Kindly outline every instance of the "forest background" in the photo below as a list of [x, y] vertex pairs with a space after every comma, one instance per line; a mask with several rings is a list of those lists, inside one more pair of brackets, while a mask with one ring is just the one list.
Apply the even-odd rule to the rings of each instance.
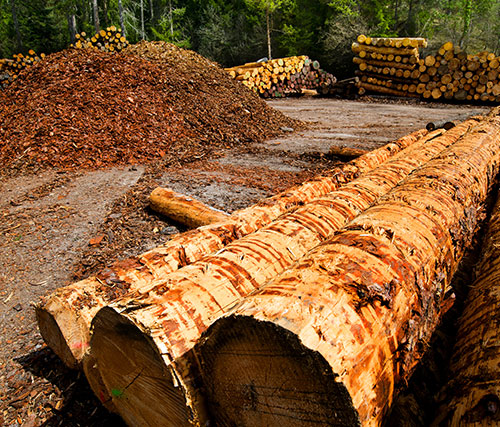
[[366, 0], [90, 0], [0, 0], [0, 58], [32, 49], [39, 53], [49, 53], [63, 49], [73, 42], [77, 33], [84, 31], [89, 35], [110, 25], [121, 27], [128, 40], [133, 43], [142, 39], [168, 41], [183, 47], [192, 49], [224, 66], [231, 66], [271, 56], [276, 57], [307, 55], [321, 62], [321, 67], [339, 77], [348, 76], [352, 70], [350, 45], [360, 33], [372, 36], [412, 37], [425, 37], [429, 39], [428, 51], [432, 52], [448, 40], [472, 53], [486, 50], [500, 55], [500, 0]]

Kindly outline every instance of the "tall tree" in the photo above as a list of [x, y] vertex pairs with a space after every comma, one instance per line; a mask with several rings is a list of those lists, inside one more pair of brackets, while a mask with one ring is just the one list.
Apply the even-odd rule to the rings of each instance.
[[97, 0], [92, 0], [93, 18], [94, 25], [96, 33], [100, 31], [100, 26], [99, 17]]
[[126, 30], [124, 22], [124, 14], [122, 0], [118, 0], [118, 7], [120, 26], [121, 30], [124, 36], [126, 36]]
[[15, 0], [10, 0], [11, 11], [12, 15], [12, 20], [14, 25], [16, 36], [16, 46], [18, 51], [22, 51], [23, 47], [21, 35], [19, 23], [17, 15], [17, 9], [16, 5]]

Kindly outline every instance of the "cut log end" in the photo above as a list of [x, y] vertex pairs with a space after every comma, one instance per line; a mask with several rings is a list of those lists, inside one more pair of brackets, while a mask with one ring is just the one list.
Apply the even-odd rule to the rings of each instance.
[[99, 361], [98, 368], [99, 380], [106, 388], [105, 395], [110, 396], [114, 407], [128, 425], [158, 425], [175, 427], [191, 425], [190, 420], [191, 416], [182, 389], [176, 386], [173, 378], [151, 339], [147, 337], [139, 328], [110, 308], [104, 308], [95, 316], [93, 324], [94, 332], [92, 338], [92, 347], [95, 357]]
[[65, 365], [72, 369], [80, 369], [80, 362], [88, 348], [88, 328], [84, 327], [78, 323], [78, 319], [64, 311], [64, 305], [59, 303], [57, 299], [53, 299], [47, 305], [36, 305], [35, 311], [40, 332], [44, 340], [54, 352], [63, 361]]
[[357, 413], [353, 407], [351, 398], [345, 386], [336, 380], [337, 375], [332, 372], [328, 364], [320, 354], [304, 347], [296, 336], [288, 331], [269, 322], [260, 322], [248, 317], [240, 316], [232, 316], [221, 321], [210, 331], [198, 355], [202, 362], [202, 375], [206, 390], [206, 395], [210, 416], [215, 425], [276, 426], [355, 426], [360, 425]]

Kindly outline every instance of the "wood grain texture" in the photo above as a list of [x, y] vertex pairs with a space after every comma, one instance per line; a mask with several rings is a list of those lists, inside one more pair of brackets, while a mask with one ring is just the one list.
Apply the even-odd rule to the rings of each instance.
[[[477, 124], [477, 120], [469, 120], [445, 133], [441, 130], [430, 134], [370, 172], [366, 173], [355, 180], [279, 218], [267, 226], [228, 245], [220, 251], [168, 275], [165, 279], [119, 300], [95, 316], [92, 342], [92, 350], [107, 390], [117, 387], [123, 387], [123, 378], [142, 371], [142, 362], [138, 361], [130, 367], [117, 366], [116, 353], [127, 353], [126, 336], [114, 341], [110, 339], [107, 330], [112, 329], [118, 331], [122, 322], [133, 324], [144, 336], [142, 343], [145, 347], [153, 345], [157, 354], [162, 355], [166, 366], [171, 366], [186, 397], [186, 406], [193, 408], [194, 419], [203, 421], [194, 402], [198, 401], [200, 395], [192, 385], [189, 370], [178, 369], [175, 361], [190, 351], [198, 341], [202, 332], [243, 298], [255, 292], [268, 281], [289, 267], [309, 250], [332, 236], [335, 232], [370, 206], [412, 172], [440, 153], [444, 149], [455, 142]], [[137, 405], [123, 406], [121, 400], [113, 399], [118, 411], [125, 418], [138, 416], [144, 400], [157, 399], [161, 401], [168, 399], [168, 395], [155, 396], [147, 390], [140, 395], [131, 396], [129, 401], [138, 400]], [[144, 418], [144, 423], [154, 424], [166, 422], [158, 412], [153, 418]], [[157, 380], [163, 381], [158, 371]]]
[[[202, 375], [211, 417], [217, 425], [230, 425], [240, 419], [249, 420], [245, 425], [278, 425], [286, 421], [278, 409], [286, 400], [292, 409], [290, 416], [303, 416], [308, 423], [322, 423], [333, 408], [340, 417], [332, 425], [380, 425], [393, 399], [395, 384], [408, 378], [423, 352], [452, 292], [449, 282], [477, 227], [483, 204], [498, 172], [500, 156], [500, 117], [495, 117], [476, 128], [450, 148], [418, 170], [375, 205], [358, 216], [331, 239], [315, 248], [291, 268], [248, 297], [228, 316], [217, 321], [193, 353], [183, 359], [183, 366], [196, 365], [192, 370]], [[336, 402], [331, 386], [332, 381], [343, 389], [336, 397], [348, 395], [343, 405]], [[308, 387], [319, 379], [321, 384], [311, 391]], [[273, 337], [274, 347], [261, 337]], [[350, 408], [354, 409], [357, 421], [353, 423]], [[313, 410], [309, 400], [316, 402], [319, 407]], [[278, 374], [283, 365], [283, 375]]]
[[164, 244], [145, 253], [119, 262], [93, 276], [66, 287], [60, 288], [42, 299], [36, 307], [37, 318], [40, 330], [45, 341], [70, 368], [78, 368], [89, 347], [91, 321], [99, 309], [130, 292], [149, 285], [169, 273], [177, 270], [198, 260], [203, 256], [222, 249], [226, 244], [251, 233], [268, 224], [279, 216], [331, 191], [361, 174], [375, 167], [428, 133], [423, 129], [414, 132], [341, 166], [324, 175], [262, 201], [248, 208], [235, 212], [225, 222], [206, 226], [177, 235]]
[[458, 334], [450, 369], [450, 381], [446, 388], [446, 395], [450, 396], [446, 407], [442, 408], [440, 416], [436, 419], [435, 426], [497, 426], [500, 422], [500, 197], [494, 208], [485, 237], [480, 261], [476, 268], [476, 278], [470, 287], [463, 314], [459, 322]]

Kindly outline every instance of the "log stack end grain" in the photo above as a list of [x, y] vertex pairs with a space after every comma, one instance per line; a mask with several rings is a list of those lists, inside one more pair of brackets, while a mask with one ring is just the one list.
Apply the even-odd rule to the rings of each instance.
[[470, 55], [450, 42], [445, 43], [436, 53], [420, 58], [418, 48], [427, 46], [425, 39], [408, 39], [415, 40], [411, 46], [415, 47], [404, 47], [400, 39], [375, 39], [363, 36], [358, 38], [358, 42], [352, 44], [352, 50], [357, 55], [352, 61], [360, 67], [357, 73], [360, 78], [358, 85], [360, 94], [372, 92], [404, 97], [418, 97], [430, 100], [441, 100], [463, 102], [500, 102], [499, 58], [489, 52], [481, 52], [475, 55]]
[[254, 62], [230, 68], [224, 69], [230, 74], [232, 78], [242, 82], [245, 86], [254, 91], [262, 97], [267, 98], [279, 98], [287, 96], [297, 96], [301, 94], [305, 91], [315, 90], [319, 94], [325, 95], [329, 94], [336, 81], [334, 76], [321, 69], [318, 61], [313, 61], [306, 56], [293, 56], [295, 57], [280, 58], [262, 62]]

